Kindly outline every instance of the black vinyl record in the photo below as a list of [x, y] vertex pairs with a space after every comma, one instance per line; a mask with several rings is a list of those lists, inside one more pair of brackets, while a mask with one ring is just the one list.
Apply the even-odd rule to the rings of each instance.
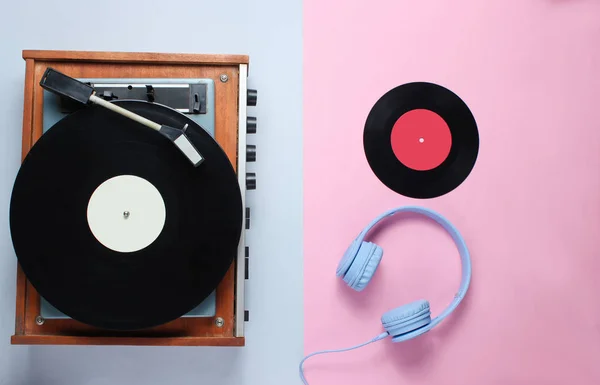
[[[478, 155], [479, 141], [478, 129], [474, 117], [466, 104], [454, 93], [439, 85], [423, 82], [416, 82], [402, 85], [390, 90], [379, 99], [370, 111], [365, 124], [363, 139], [364, 151], [370, 167], [379, 180], [390, 189], [404, 196], [422, 199], [438, 197], [452, 191], [464, 181], [473, 169]], [[392, 140], [392, 132], [396, 124], [402, 116], [413, 111], [428, 111], [437, 115], [449, 131], [446, 143], [447, 148], [442, 160], [433, 167], [426, 169], [416, 169], [408, 166], [399, 160], [398, 155], [394, 150]]]
[[[69, 317], [96, 327], [119, 330], [148, 328], [176, 319], [200, 304], [219, 284], [236, 256], [242, 225], [242, 200], [236, 173], [224, 151], [208, 133], [185, 115], [164, 106], [141, 101], [115, 101], [121, 106], [158, 123], [178, 127], [188, 124], [187, 135], [206, 160], [197, 168], [171, 142], [153, 130], [104, 108], [93, 105], [69, 115], [57, 123], [37, 141], [24, 160], [15, 181], [10, 204], [10, 229], [16, 255], [25, 275], [42, 297]], [[99, 242], [92, 231], [88, 219], [90, 199], [98, 187], [106, 181], [122, 175], [134, 176], [150, 183], [160, 193], [166, 214], [158, 237], [147, 246], [135, 251], [126, 252], [116, 251]], [[128, 212], [132, 221], [140, 212]]]

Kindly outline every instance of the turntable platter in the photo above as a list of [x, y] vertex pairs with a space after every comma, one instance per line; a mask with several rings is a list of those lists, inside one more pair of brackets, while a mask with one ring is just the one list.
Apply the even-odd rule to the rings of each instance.
[[[99, 106], [89, 106], [62, 119], [37, 141], [24, 160], [15, 182], [10, 204], [10, 230], [17, 258], [26, 276], [42, 297], [71, 318], [100, 328], [122, 330], [148, 328], [176, 319], [197, 306], [217, 287], [236, 256], [242, 225], [242, 199], [237, 177], [232, 164], [217, 142], [196, 123], [177, 111], [161, 105], [140, 101], [114, 101], [119, 105], [149, 119], [175, 127], [188, 126], [186, 134], [206, 159], [199, 167], [193, 167], [166, 138], [138, 123]], [[39, 234], [35, 243], [30, 240], [30, 233]]]

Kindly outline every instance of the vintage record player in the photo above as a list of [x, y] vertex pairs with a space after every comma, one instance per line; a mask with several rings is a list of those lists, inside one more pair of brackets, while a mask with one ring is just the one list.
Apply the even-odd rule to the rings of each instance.
[[248, 274], [249, 251], [243, 236], [250, 223], [250, 211], [245, 202], [246, 191], [256, 189], [256, 174], [247, 171], [246, 163], [256, 161], [256, 147], [247, 143], [247, 135], [256, 133], [256, 118], [247, 115], [247, 106], [256, 106], [258, 92], [247, 88], [249, 58], [244, 55], [225, 55], [25, 50], [22, 55], [26, 62], [22, 140], [22, 163], [11, 195], [10, 230], [18, 262], [15, 333], [10, 342], [17, 344], [244, 346], [244, 325], [249, 315], [244, 306], [244, 287]]

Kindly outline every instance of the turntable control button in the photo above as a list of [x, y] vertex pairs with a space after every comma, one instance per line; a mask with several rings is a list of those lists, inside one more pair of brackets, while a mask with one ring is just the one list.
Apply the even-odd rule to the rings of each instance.
[[248, 190], [252, 190], [256, 189], [256, 174], [254, 173], [247, 173], [246, 176], [246, 187]]
[[245, 214], [245, 228], [246, 230], [250, 229], [250, 208], [248, 207], [246, 207]]
[[247, 145], [246, 148], [246, 158], [247, 162], [255, 162], [256, 160], [256, 146], [254, 145]]
[[257, 104], [257, 90], [252, 89], [248, 89], [247, 92], [247, 105], [250, 106], [256, 106]]
[[256, 117], [247, 116], [247, 133], [254, 134], [256, 133], [257, 123], [256, 124], [257, 120]]

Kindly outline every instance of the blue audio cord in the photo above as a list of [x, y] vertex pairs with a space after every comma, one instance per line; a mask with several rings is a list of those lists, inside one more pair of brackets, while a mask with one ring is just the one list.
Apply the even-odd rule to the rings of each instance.
[[312, 353], [308, 355], [300, 362], [299, 367], [300, 378], [305, 385], [309, 385], [305, 378], [302, 367], [304, 362], [310, 357], [315, 355], [328, 353], [343, 352], [359, 348], [369, 344], [383, 339], [390, 335], [386, 332], [385, 332], [372, 339], [366, 342], [347, 348], [332, 350], [327, 350], [319, 351]]

